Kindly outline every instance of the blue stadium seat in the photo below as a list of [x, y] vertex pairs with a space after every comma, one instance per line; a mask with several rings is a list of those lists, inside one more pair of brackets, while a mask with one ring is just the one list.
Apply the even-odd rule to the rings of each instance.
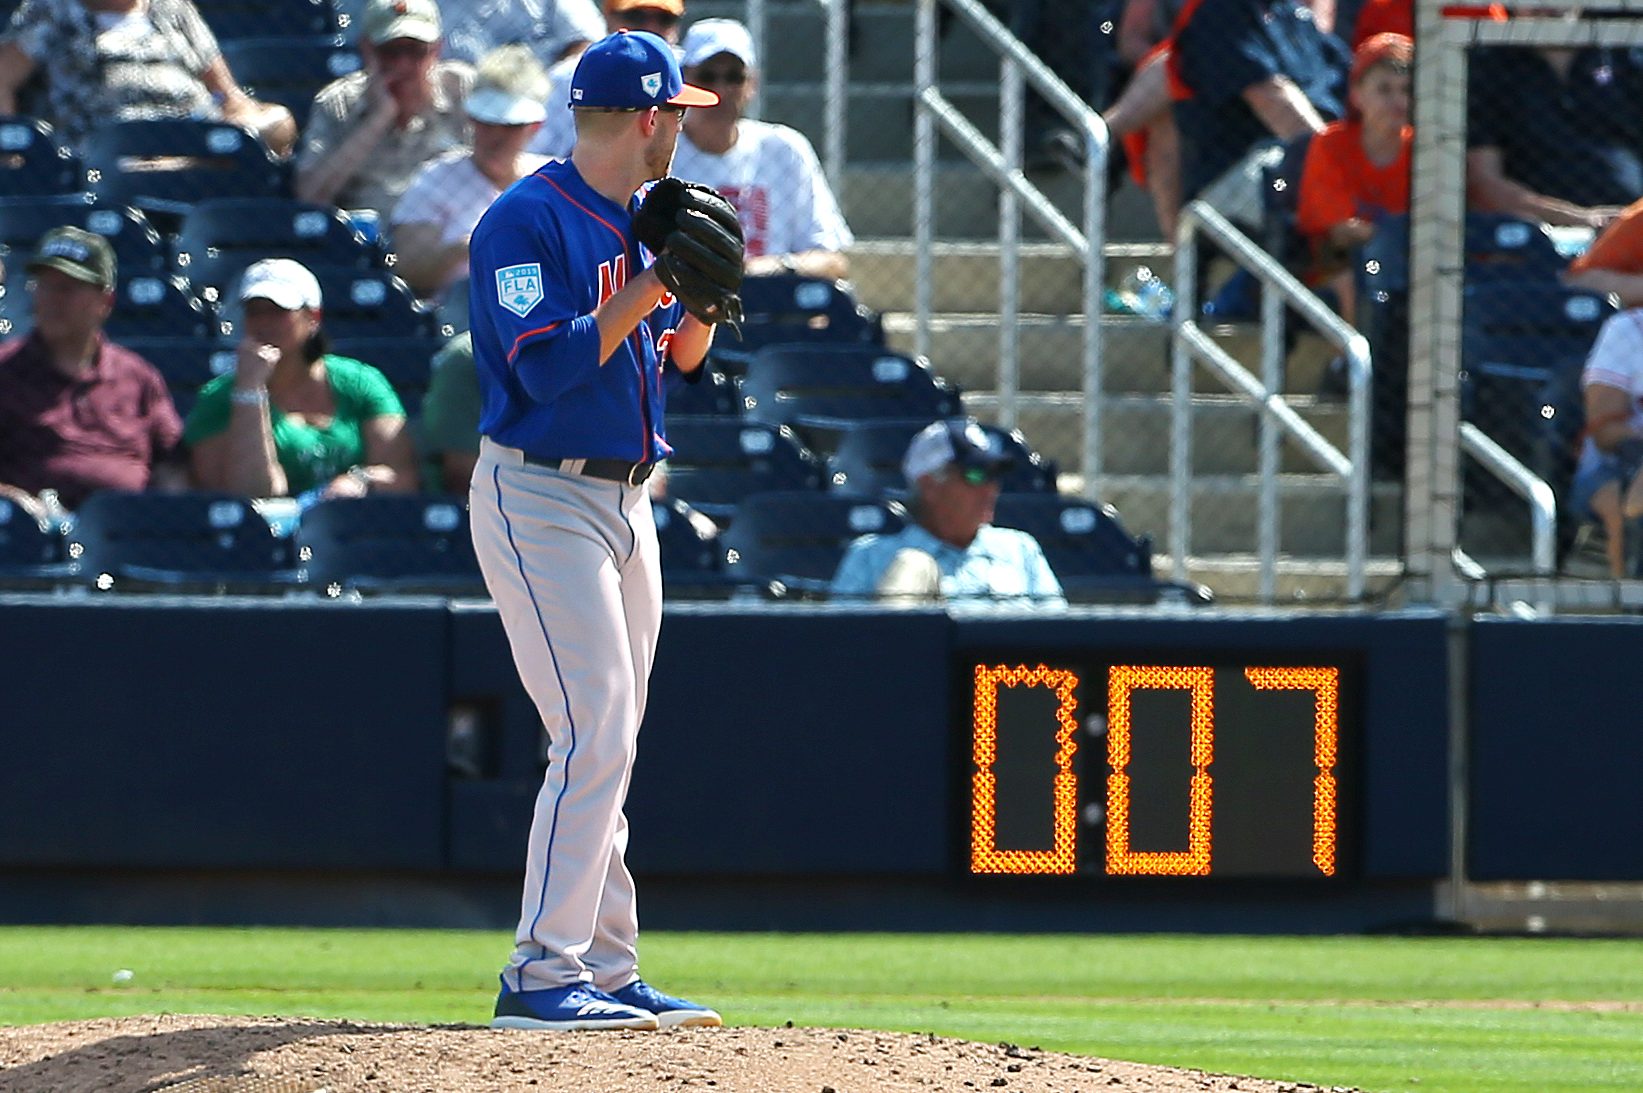
[[722, 331], [712, 351], [714, 359], [728, 372], [736, 375], [755, 352], [764, 346], [791, 342], [884, 345], [884, 334], [880, 316], [857, 302], [842, 283], [785, 273], [744, 279], [741, 291], [745, 319], [739, 341], [728, 331]]
[[298, 576], [292, 571], [289, 544], [279, 538], [246, 498], [220, 493], [165, 494], [104, 491], [91, 495], [77, 512], [69, 538], [68, 555], [77, 565], [79, 580], [101, 589], [143, 587], [261, 590], [295, 585]]
[[[446, 344], [444, 339], [426, 334], [392, 338], [340, 338], [332, 341], [333, 352], [360, 360], [377, 368], [384, 373], [399, 395], [409, 416], [415, 417], [420, 411], [422, 400], [430, 383], [432, 358]], [[325, 318], [329, 326], [329, 313]]]
[[872, 419], [930, 420], [961, 414], [960, 393], [935, 376], [927, 361], [881, 347], [866, 345], [786, 345], [769, 346], [756, 353], [740, 383], [744, 416], [754, 421], [834, 430]]
[[236, 79], [246, 92], [260, 101], [282, 105], [291, 111], [300, 129], [305, 127], [314, 97], [319, 90], [334, 80], [358, 70], [363, 62], [359, 53], [344, 43], [340, 35], [320, 36], [232, 38], [221, 41], [223, 55]]
[[[930, 422], [916, 419], [909, 421], [877, 421], [858, 424], [840, 434], [837, 447], [828, 460], [829, 488], [863, 494], [904, 494], [909, 487], [902, 474], [902, 461], [912, 437]], [[999, 440], [1002, 449], [1012, 455], [1013, 467], [1001, 478], [1001, 488], [1007, 492], [1055, 492], [1058, 467], [1034, 451], [1020, 430], [1005, 430], [996, 425], [979, 423], [981, 428]]]
[[297, 529], [298, 557], [310, 586], [326, 595], [335, 595], [347, 589], [376, 592], [421, 592], [450, 595], [484, 595], [484, 584], [473, 549], [466, 506], [458, 501], [413, 495], [380, 495], [322, 502], [304, 513]]
[[155, 367], [165, 381], [180, 415], [185, 417], [196, 401], [198, 390], [216, 376], [234, 370], [237, 355], [234, 346], [225, 346], [210, 338], [190, 339], [159, 337], [137, 337], [120, 338], [120, 344], [138, 354]]
[[725, 575], [740, 584], [764, 588], [774, 595], [824, 595], [849, 543], [864, 533], [892, 534], [904, 527], [908, 516], [899, 504], [870, 497], [840, 493], [797, 491], [749, 495], [737, 507], [730, 526], [720, 537]]
[[1211, 602], [1212, 597], [1202, 585], [1156, 579], [1152, 572], [1150, 537], [1132, 537], [1120, 524], [1115, 510], [1077, 498], [1045, 493], [1001, 494], [996, 507], [994, 525], [1028, 532], [1038, 541], [1070, 602], [1101, 603]]
[[64, 538], [60, 530], [42, 524], [12, 501], [0, 497], [0, 586], [19, 587], [36, 587], [58, 583], [74, 576], [74, 566], [64, 560]]
[[123, 280], [118, 287], [114, 311], [105, 328], [107, 334], [117, 341], [129, 338], [173, 338], [193, 341], [210, 338], [217, 333], [217, 320], [211, 309], [193, 293], [187, 281], [175, 276], [163, 274], [144, 274]]
[[167, 263], [166, 247], [159, 234], [141, 211], [130, 207], [94, 205], [88, 194], [58, 196], [8, 197], [0, 205], [0, 256], [13, 271], [20, 271], [44, 234], [55, 226], [72, 225], [89, 230], [107, 238], [114, 250], [120, 279], [161, 272]]
[[1558, 251], [1545, 225], [1502, 215], [1469, 213], [1466, 218], [1464, 233], [1464, 247], [1467, 283], [1474, 284], [1505, 282], [1538, 282], [1555, 284], [1567, 261]]
[[677, 498], [672, 497], [653, 503], [653, 513], [660, 547], [662, 579], [669, 598], [724, 599], [738, 586], [723, 575], [717, 529], [712, 520]]
[[288, 188], [286, 169], [255, 134], [229, 123], [191, 119], [164, 119], [113, 123], [97, 128], [87, 136], [82, 150], [89, 187], [101, 203], [115, 205], [133, 204], [149, 212], [179, 217], [192, 203], [210, 197], [283, 196]]
[[[229, 40], [278, 36], [336, 36], [340, 29], [338, 15], [330, 0], [280, 0], [272, 4], [265, 0], [211, 0], [198, 6], [207, 23], [226, 48]], [[235, 67], [234, 72], [237, 79], [244, 83], [244, 78]]]
[[282, 198], [258, 198], [212, 198], [195, 203], [184, 216], [172, 252], [177, 271], [187, 276], [203, 294], [227, 288], [250, 263], [268, 257], [290, 257], [313, 269], [381, 269], [384, 256], [382, 250], [366, 240], [346, 214], [332, 207]]
[[822, 465], [789, 428], [729, 418], [673, 418], [667, 423], [667, 437], [675, 452], [668, 460], [668, 494], [688, 501], [694, 508], [714, 518], [730, 516], [741, 499], [754, 493], [790, 490], [820, 490], [824, 483]]
[[0, 194], [11, 197], [66, 194], [84, 189], [84, 175], [80, 163], [71, 150], [58, 144], [51, 126], [42, 120], [21, 116], [0, 116]]
[[703, 364], [704, 372], [696, 382], [687, 382], [679, 376], [670, 372], [666, 381], [666, 410], [669, 423], [680, 417], [740, 417], [740, 399], [735, 383], [726, 377], [710, 360]]

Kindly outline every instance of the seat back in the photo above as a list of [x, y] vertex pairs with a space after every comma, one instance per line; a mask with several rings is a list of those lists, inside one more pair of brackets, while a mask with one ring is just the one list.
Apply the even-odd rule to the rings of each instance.
[[1151, 575], [1151, 543], [1146, 537], [1132, 537], [1122, 526], [1114, 509], [1081, 499], [1054, 494], [1002, 494], [996, 504], [994, 525], [1025, 531], [1037, 540], [1058, 578], [1106, 575]]
[[691, 591], [719, 587], [722, 577], [718, 534], [711, 521], [694, 513], [690, 505], [675, 496], [654, 503], [653, 512], [658, 538], [663, 581], [670, 591], [682, 590]]
[[114, 249], [120, 279], [163, 271], [166, 263], [166, 248], [159, 234], [141, 211], [133, 208], [94, 205], [87, 194], [38, 197], [8, 196], [0, 204], [0, 257], [10, 269], [20, 272], [45, 233], [55, 227], [69, 225], [80, 227], [105, 237]]
[[715, 358], [722, 358], [730, 371], [763, 346], [791, 342], [884, 345], [882, 321], [876, 313], [860, 304], [842, 283], [787, 273], [746, 278], [741, 288], [744, 316], [741, 341], [723, 337], [715, 348]]
[[[222, 40], [226, 51], [229, 40], [278, 36], [337, 36], [340, 30], [338, 14], [330, 0], [283, 0], [271, 5], [267, 0], [212, 0], [200, 6], [201, 12], [216, 37]], [[235, 76], [243, 82], [239, 69], [234, 67]]]
[[69, 539], [68, 556], [78, 560], [82, 577], [103, 586], [103, 575], [116, 584], [126, 578], [165, 583], [272, 575], [289, 564], [288, 544], [276, 538], [271, 528], [246, 498], [220, 493], [163, 494], [104, 491], [93, 494], [78, 510]]
[[232, 38], [221, 41], [223, 55], [238, 82], [248, 94], [260, 101], [282, 105], [291, 111], [300, 129], [305, 127], [315, 95], [331, 81], [359, 70], [362, 62], [359, 52], [345, 45], [340, 35]]
[[1465, 275], [1468, 283], [1477, 284], [1500, 282], [1541, 282], [1553, 285], [1568, 262], [1558, 252], [1550, 234], [1544, 225], [1497, 214], [1469, 213], [1466, 218], [1464, 233]]
[[346, 588], [397, 588], [414, 587], [483, 589], [483, 582], [473, 548], [466, 507], [457, 501], [412, 495], [383, 495], [321, 502], [305, 512], [297, 529], [298, 560], [306, 570], [308, 584], [331, 593]]
[[285, 170], [257, 135], [230, 123], [195, 119], [159, 119], [109, 123], [89, 133], [82, 149], [90, 187], [100, 202], [113, 205], [132, 204], [174, 213], [206, 197], [281, 196], [286, 184]]
[[84, 189], [84, 175], [80, 161], [71, 150], [58, 144], [52, 127], [44, 121], [28, 116], [0, 116], [0, 192], [9, 198], [33, 195], [61, 195]]
[[[902, 462], [912, 438], [930, 422], [916, 419], [905, 421], [866, 421], [843, 431], [828, 462], [829, 488], [873, 495], [887, 492], [901, 494], [911, 489], [902, 472]], [[994, 424], [975, 423], [997, 442], [998, 449], [1012, 457], [1012, 467], [999, 480], [1004, 492], [1055, 492], [1058, 467], [1035, 452], [1019, 429], [1006, 430]]]
[[57, 532], [43, 525], [16, 503], [6, 498], [0, 498], [0, 579], [10, 570], [47, 565], [60, 562], [63, 556], [63, 536]]
[[674, 373], [669, 373], [666, 382], [666, 411], [669, 423], [683, 417], [710, 416], [735, 418], [740, 416], [740, 399], [735, 383], [727, 377], [710, 360], [703, 365], [704, 374], [694, 382], [687, 382]]
[[128, 338], [168, 338], [194, 340], [209, 338], [217, 333], [215, 316], [211, 309], [193, 293], [187, 281], [174, 275], [146, 274], [125, 280], [118, 287], [115, 308], [104, 330], [116, 342]]
[[961, 413], [960, 393], [935, 376], [927, 360], [870, 345], [788, 345], [769, 346], [755, 354], [740, 385], [744, 417], [777, 425], [800, 425], [836, 428], [872, 419], [931, 420]]
[[737, 506], [730, 527], [721, 536], [725, 575], [750, 583], [777, 580], [792, 584], [811, 583], [822, 586], [831, 579], [850, 542], [863, 534], [894, 534], [906, 525], [906, 512], [899, 504], [861, 495], [799, 491], [748, 495]]
[[789, 428], [756, 422], [746, 422], [731, 418], [682, 418], [669, 421], [666, 435], [675, 452], [668, 460], [668, 492], [710, 515], [729, 515], [739, 500], [753, 493], [789, 490], [819, 490], [824, 484], [822, 465]]
[[332, 207], [276, 197], [214, 198], [195, 203], [184, 216], [173, 250], [173, 261], [178, 271], [188, 276], [203, 294], [226, 290], [251, 262], [272, 257], [291, 257], [312, 269], [325, 268], [337, 270], [381, 268], [382, 252], [359, 232], [347, 215]]
[[129, 337], [121, 339], [120, 344], [141, 356], [155, 367], [165, 381], [180, 415], [186, 416], [196, 400], [199, 389], [219, 375], [233, 371], [237, 355], [234, 348], [225, 346], [210, 338]]

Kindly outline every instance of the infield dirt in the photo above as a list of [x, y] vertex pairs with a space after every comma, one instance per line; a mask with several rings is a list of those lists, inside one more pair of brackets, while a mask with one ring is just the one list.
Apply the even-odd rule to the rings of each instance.
[[492, 1030], [468, 1026], [403, 1026], [310, 1019], [161, 1015], [0, 1028], [0, 1090], [36, 1093], [362, 1093], [373, 1090], [400, 1093], [674, 1093], [855, 1093], [999, 1090], [1009, 1093], [1093, 1093], [1097, 1091], [1239, 1091], [1243, 1093], [1311, 1093], [1321, 1086], [1221, 1075], [1048, 1052], [1026, 1045], [977, 1043], [925, 1035], [852, 1030], [743, 1028], [568, 1034]]

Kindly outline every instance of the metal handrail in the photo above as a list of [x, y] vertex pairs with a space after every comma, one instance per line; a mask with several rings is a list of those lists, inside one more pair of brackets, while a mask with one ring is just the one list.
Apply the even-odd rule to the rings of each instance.
[[1470, 422], [1462, 422], [1460, 428], [1461, 449], [1478, 461], [1499, 480], [1529, 503], [1532, 526], [1531, 556], [1534, 575], [1551, 575], [1556, 570], [1556, 496], [1550, 485], [1534, 474], [1490, 437]]
[[[822, 159], [825, 174], [835, 193], [842, 193], [846, 148], [848, 68], [848, 0], [816, 0], [823, 10], [825, 19], [824, 149]], [[768, 33], [767, 0], [748, 0], [747, 24], [757, 57], [765, 59]], [[749, 106], [748, 117], [760, 118], [760, 96]]]
[[[977, 0], [918, 0], [915, 42], [915, 184], [914, 205], [916, 301], [915, 353], [928, 356], [933, 299], [934, 193], [936, 126], [1000, 189], [1000, 417], [1006, 423], [1014, 422], [1018, 399], [1020, 278], [1018, 260], [1020, 216], [1023, 209], [1074, 253], [1083, 264], [1083, 474], [1085, 493], [1094, 496], [1101, 470], [1100, 405], [1102, 386], [1101, 298], [1104, 281], [1105, 195], [1109, 134], [1101, 116], [1074, 93]], [[1086, 156], [1082, 231], [1072, 225], [1022, 172], [1022, 121], [1023, 81], [1032, 87], [1080, 133]], [[937, 84], [936, 4], [945, 5], [1000, 57], [1000, 127], [1002, 151], [985, 138], [942, 94]]]
[[[1277, 468], [1278, 429], [1289, 435], [1321, 468], [1347, 482], [1347, 597], [1356, 600], [1364, 595], [1367, 563], [1369, 482], [1368, 438], [1369, 394], [1372, 367], [1367, 340], [1319, 300], [1277, 261], [1207, 203], [1195, 200], [1182, 211], [1177, 233], [1175, 326], [1172, 350], [1172, 410], [1170, 527], [1173, 577], [1186, 580], [1190, 535], [1191, 465], [1191, 365], [1195, 358], [1261, 410], [1261, 464], [1258, 524], [1261, 599], [1275, 600], [1278, 527]], [[1340, 350], [1347, 364], [1349, 421], [1348, 453], [1344, 455], [1291, 408], [1279, 388], [1283, 358], [1283, 312], [1285, 303]], [[1263, 377], [1259, 379], [1216, 344], [1197, 323], [1198, 235], [1208, 236], [1236, 263], [1263, 283], [1262, 339]]]

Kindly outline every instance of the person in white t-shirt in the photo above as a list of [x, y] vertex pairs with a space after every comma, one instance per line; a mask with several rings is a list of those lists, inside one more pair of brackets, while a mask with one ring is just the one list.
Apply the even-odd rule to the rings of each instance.
[[847, 258], [842, 252], [855, 242], [807, 137], [788, 127], [742, 117], [757, 91], [757, 65], [750, 33], [741, 23], [727, 19], [704, 19], [694, 24], [684, 37], [682, 66], [687, 82], [719, 92], [720, 105], [687, 111], [671, 171], [677, 177], [710, 185], [722, 193], [737, 209], [746, 240], [746, 273], [756, 275], [787, 271], [834, 280], [848, 275]]
[[1599, 521], [1604, 526], [1611, 576], [1625, 577], [1625, 524], [1643, 516], [1643, 474], [1638, 473], [1643, 463], [1643, 309], [1629, 309], [1607, 319], [1589, 354], [1581, 379], [1586, 420], [1585, 435], [1571, 490], [1570, 505], [1580, 518]]
[[[576, 137], [570, 100], [571, 80], [580, 57], [579, 51], [554, 64], [549, 71], [548, 114], [541, 129], [530, 145], [531, 151], [554, 158], [564, 159], [570, 156]], [[607, 34], [613, 34], [623, 30], [634, 30], [652, 32], [677, 49], [684, 10], [684, 0], [603, 0], [603, 11]]]
[[474, 129], [473, 148], [454, 151], [434, 160], [421, 169], [395, 207], [390, 218], [391, 239], [399, 257], [396, 272], [422, 297], [441, 297], [467, 273], [469, 237], [485, 211], [504, 189], [544, 164], [547, 158], [524, 150], [545, 117], [546, 71], [527, 46], [515, 44], [500, 47], [483, 57], [465, 107]]

